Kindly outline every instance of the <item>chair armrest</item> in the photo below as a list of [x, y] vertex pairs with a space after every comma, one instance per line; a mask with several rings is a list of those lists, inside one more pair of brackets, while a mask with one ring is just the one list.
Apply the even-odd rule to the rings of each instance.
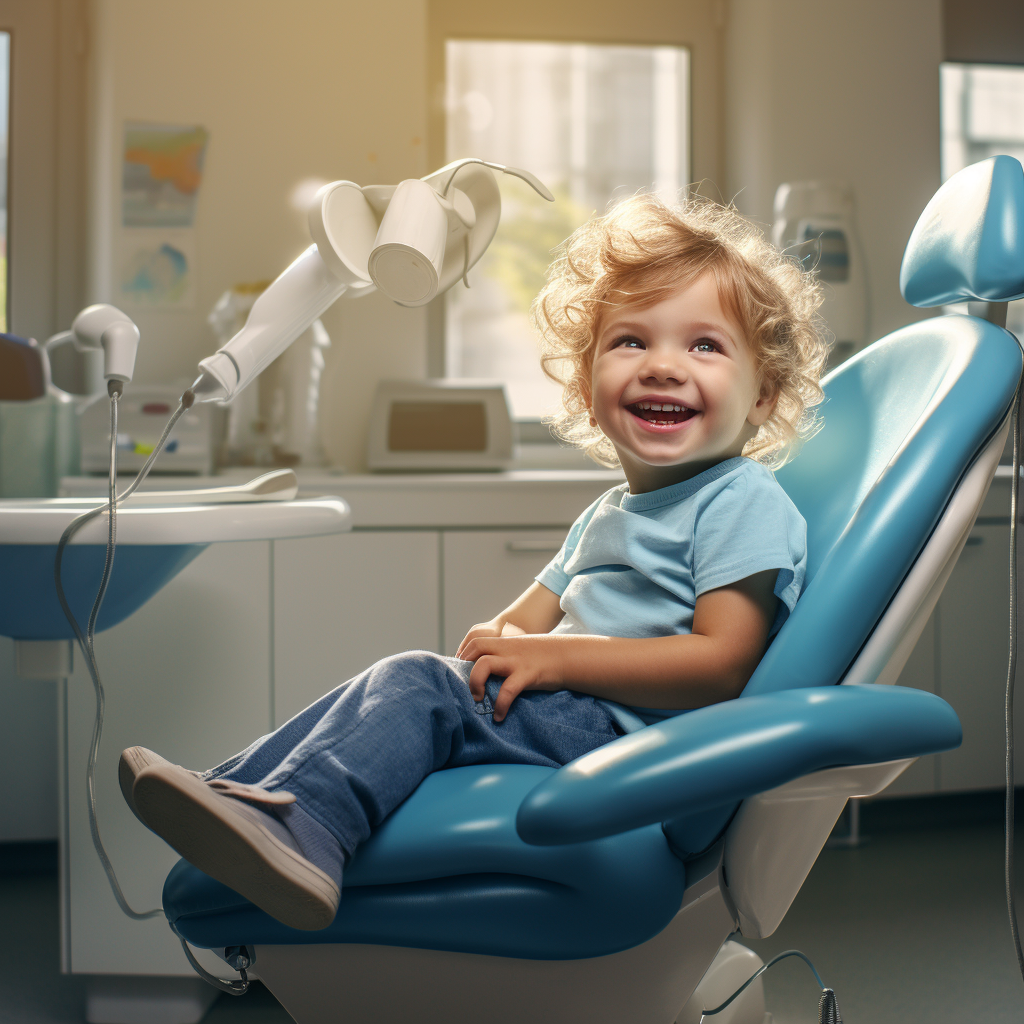
[[671, 818], [733, 803], [806, 774], [829, 767], [877, 763], [957, 748], [962, 740], [961, 724], [952, 708], [940, 698], [925, 691], [895, 686], [856, 684], [795, 689], [761, 696], [745, 697], [692, 711], [624, 736], [565, 765], [528, 793], [517, 812], [516, 827], [521, 839], [535, 845], [557, 845], [601, 838]]

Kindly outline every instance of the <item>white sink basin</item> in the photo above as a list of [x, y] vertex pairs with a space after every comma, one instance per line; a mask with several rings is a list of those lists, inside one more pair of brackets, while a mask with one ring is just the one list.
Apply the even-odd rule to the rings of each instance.
[[[339, 498], [281, 501], [253, 501], [218, 504], [199, 503], [192, 494], [179, 505], [171, 497], [159, 505], [142, 495], [119, 506], [117, 518], [117, 549], [109, 585], [96, 630], [112, 628], [137, 609], [211, 543], [305, 537], [337, 533], [350, 529], [351, 516], [347, 504]], [[59, 605], [53, 578], [53, 562], [60, 536], [75, 517], [99, 504], [95, 499], [24, 499], [0, 501], [0, 624], [0, 635], [31, 640], [70, 639], [74, 634]], [[79, 531], [63, 555], [62, 583], [69, 602], [83, 628], [100, 582], [107, 538], [107, 517], [101, 514]]]

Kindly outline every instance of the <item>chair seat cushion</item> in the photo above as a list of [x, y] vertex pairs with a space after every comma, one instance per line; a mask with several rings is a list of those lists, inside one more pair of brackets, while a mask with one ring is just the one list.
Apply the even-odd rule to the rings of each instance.
[[679, 909], [685, 885], [685, 866], [671, 851], [659, 824], [591, 842], [544, 847], [525, 844], [515, 832], [515, 815], [525, 795], [552, 772], [552, 768], [518, 765], [483, 765], [457, 768], [432, 774], [372, 835], [345, 869], [341, 905], [333, 923], [321, 932], [296, 931], [281, 924], [220, 883], [181, 860], [169, 874], [163, 890], [163, 909], [174, 930], [189, 942], [207, 948], [235, 945], [342, 942], [380, 944], [538, 959], [572, 959], [599, 956], [631, 948], [661, 932]]

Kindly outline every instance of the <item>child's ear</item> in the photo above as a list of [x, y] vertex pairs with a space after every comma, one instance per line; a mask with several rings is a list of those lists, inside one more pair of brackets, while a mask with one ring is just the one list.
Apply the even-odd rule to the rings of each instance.
[[771, 388], [766, 385], [759, 396], [752, 405], [749, 411], [747, 419], [748, 423], [758, 428], [764, 424], [773, 412], [779, 397], [778, 389]]

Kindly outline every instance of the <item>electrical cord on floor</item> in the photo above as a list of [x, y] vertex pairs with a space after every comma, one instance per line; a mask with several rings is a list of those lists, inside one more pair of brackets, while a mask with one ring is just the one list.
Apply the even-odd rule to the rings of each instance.
[[[169, 420], [157, 444], [133, 482], [118, 496], [116, 492], [117, 461], [118, 406], [123, 386], [121, 382], [110, 380], [108, 386], [111, 408], [110, 458], [107, 502], [79, 516], [65, 529], [59, 541], [54, 563], [54, 580], [59, 602], [79, 644], [94, 687], [96, 702], [96, 714], [87, 764], [86, 779], [90, 828], [93, 843], [119, 907], [131, 919], [142, 920], [161, 915], [161, 907], [139, 913], [130, 907], [122, 891], [100, 836], [96, 811], [95, 786], [95, 771], [104, 719], [105, 695], [94, 652], [94, 636], [99, 613], [109, 583], [116, 544], [116, 506], [126, 499], [142, 484], [163, 448], [171, 431], [183, 413], [192, 406], [195, 397], [191, 388], [184, 392], [178, 407]], [[89, 522], [104, 512], [108, 512], [108, 533], [103, 573], [84, 634], [68, 602], [62, 585], [61, 572], [65, 548], [77, 532]]]
[[842, 1024], [842, 1020], [834, 991], [830, 988], [826, 987], [810, 959], [799, 950], [788, 950], [779, 954], [763, 965], [722, 1003], [714, 1009], [703, 1009], [700, 1021], [703, 1024], [705, 1019], [723, 1011], [751, 985], [754, 981], [775, 964], [788, 957], [795, 956], [803, 960], [809, 967], [822, 991], [819, 1003], [819, 1024]]
[[1004, 879], [1007, 909], [1019, 970], [1024, 981], [1024, 962], [1016, 914], [1014, 888], [1014, 724], [1013, 707], [1018, 631], [1017, 614], [1017, 529], [1021, 458], [1021, 406], [1024, 401], [1024, 389], [1019, 381], [1013, 408], [1011, 427], [1013, 433], [1010, 523], [1009, 580], [1009, 651], [1005, 706], [1005, 767], [1006, 771]]

